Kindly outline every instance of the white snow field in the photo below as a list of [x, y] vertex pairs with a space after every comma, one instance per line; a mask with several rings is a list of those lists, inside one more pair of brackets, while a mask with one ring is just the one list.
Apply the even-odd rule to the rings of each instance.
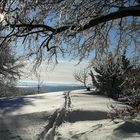
[[5, 98], [0, 98], [0, 140], [140, 140], [140, 122], [132, 120], [126, 121], [119, 120], [116, 124], [110, 119], [109, 114], [111, 114], [110, 105], [114, 105], [119, 108], [123, 108], [127, 106], [111, 99], [97, 95], [94, 95], [94, 91], [74, 90], [75, 91], [59, 92], [47, 93], [35, 95], [30, 95], [17, 97]]

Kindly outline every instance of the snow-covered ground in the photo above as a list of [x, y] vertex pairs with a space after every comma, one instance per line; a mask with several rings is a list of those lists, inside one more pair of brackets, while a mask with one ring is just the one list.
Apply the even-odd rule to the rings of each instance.
[[114, 140], [123, 139], [140, 140], [140, 123], [132, 121], [132, 122], [128, 121], [126, 122], [119, 120], [117, 124], [111, 121], [109, 114], [111, 113], [110, 106], [112, 104], [120, 108], [122, 108], [126, 106], [109, 98], [98, 96], [99, 95], [94, 95], [89, 92], [82, 90], [74, 90], [76, 91], [65, 92], [43, 93], [45, 94], [32, 95], [16, 97], [6, 98], [0, 98], [0, 140], [12, 140], [10, 139], [19, 140], [79, 140]]

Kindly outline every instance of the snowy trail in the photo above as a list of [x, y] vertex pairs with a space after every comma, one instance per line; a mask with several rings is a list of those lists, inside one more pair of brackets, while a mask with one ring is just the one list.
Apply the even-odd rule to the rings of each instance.
[[13, 140], [11, 139], [18, 140], [69, 140], [67, 139], [76, 140], [94, 140], [99, 140], [103, 139], [114, 140], [120, 139], [125, 140], [139, 140], [140, 136], [140, 123], [136, 123], [122, 122], [115, 124], [111, 121], [108, 115], [109, 110], [108, 105], [113, 104], [120, 108], [124, 108], [126, 106], [118, 102], [101, 96], [95, 95], [91, 92], [83, 90], [74, 90], [76, 91], [59, 92], [43, 94], [23, 96], [18, 97], [4, 98], [0, 98], [0, 140]]
[[50, 116], [48, 124], [45, 126], [43, 131], [39, 134], [38, 133], [38, 137], [37, 140], [53, 140], [56, 134], [56, 130], [64, 121], [65, 117], [71, 106], [71, 100], [70, 91], [68, 91], [64, 93], [64, 107], [63, 105], [62, 109], [59, 109], [57, 110]]
[[64, 93], [65, 95], [65, 102], [64, 107], [67, 111], [71, 108], [72, 102], [70, 94], [70, 91], [68, 91]]

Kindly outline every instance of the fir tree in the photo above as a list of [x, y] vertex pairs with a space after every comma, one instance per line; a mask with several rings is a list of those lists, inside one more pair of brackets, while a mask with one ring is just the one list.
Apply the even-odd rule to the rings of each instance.
[[116, 56], [114, 57], [111, 53], [107, 56], [106, 60], [103, 61], [105, 62], [100, 63], [99, 62], [97, 66], [94, 66], [94, 70], [97, 74], [95, 76], [91, 70], [90, 74], [91, 78], [94, 85], [97, 89], [99, 94], [106, 95], [112, 98], [113, 98], [117, 99], [119, 96], [123, 94], [123, 89], [125, 81], [125, 73], [129, 71], [132, 67], [129, 60], [126, 57], [125, 51], [122, 56]]

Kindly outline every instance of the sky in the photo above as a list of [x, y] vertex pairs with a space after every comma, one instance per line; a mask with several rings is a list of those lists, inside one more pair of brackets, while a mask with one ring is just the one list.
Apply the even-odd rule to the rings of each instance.
[[[47, 67], [47, 66], [46, 62], [42, 62], [41, 66], [39, 67], [38, 71], [40, 75], [40, 80], [43, 81], [50, 83], [80, 83], [75, 80], [73, 75], [75, 71], [83, 70], [83, 69], [87, 68], [89, 63], [87, 62], [89, 61], [84, 60], [79, 64], [77, 66], [78, 61], [76, 60], [70, 60], [72, 61], [64, 60], [60, 60], [58, 64], [54, 67]], [[36, 81], [38, 80], [35, 74], [32, 73], [34, 72], [31, 72], [33, 65], [32, 66], [29, 62], [26, 67], [23, 68], [24, 73], [21, 78], [22, 81], [29, 81], [31, 80]]]

